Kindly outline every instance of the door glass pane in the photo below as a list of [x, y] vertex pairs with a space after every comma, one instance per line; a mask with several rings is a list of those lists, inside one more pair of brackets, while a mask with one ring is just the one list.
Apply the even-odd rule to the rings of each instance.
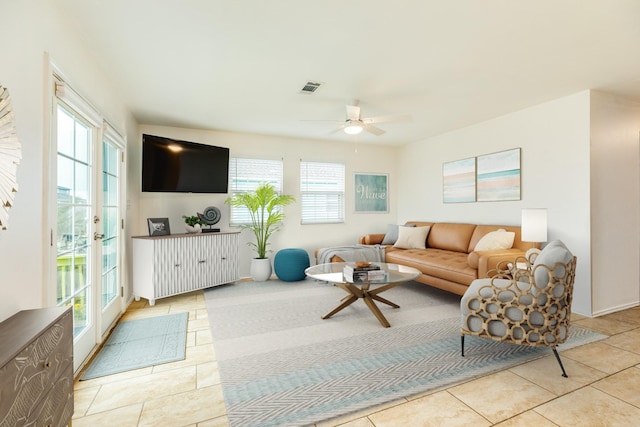
[[106, 142], [103, 145], [103, 168], [104, 172], [116, 176], [117, 174], [117, 155], [118, 149], [114, 146]]
[[103, 252], [103, 271], [106, 272], [113, 269], [117, 266], [117, 259], [116, 254], [117, 245], [117, 239], [113, 238], [109, 239], [104, 239], [102, 248]]
[[117, 239], [110, 239], [103, 242], [103, 258], [102, 291], [102, 308], [106, 307], [113, 299], [117, 297], [117, 251], [116, 253], [117, 245]]
[[58, 109], [57, 126], [57, 143], [58, 153], [72, 158], [74, 154], [74, 119], [65, 109]]
[[106, 174], [103, 179], [103, 188], [104, 192], [103, 197], [103, 203], [108, 206], [117, 206], [117, 199], [118, 195], [117, 186], [117, 177], [111, 176]]
[[72, 259], [72, 264], [74, 291], [76, 292], [81, 290], [86, 287], [89, 279], [88, 274], [90, 273], [87, 268], [87, 257], [86, 253], [75, 252]]
[[74, 192], [75, 202], [78, 203], [85, 204], [86, 205], [89, 200], [89, 190], [90, 178], [89, 174], [90, 170], [88, 165], [81, 163], [76, 162], [74, 165], [75, 167]]
[[90, 319], [88, 310], [90, 306], [88, 303], [89, 293], [89, 289], [85, 287], [75, 294], [73, 299], [74, 329], [74, 336], [76, 336], [86, 328], [90, 325]]
[[73, 226], [74, 233], [73, 238], [73, 245], [75, 250], [84, 253], [87, 251], [87, 247], [92, 243], [89, 234], [91, 226], [90, 222], [91, 216], [90, 211], [90, 207], [86, 206], [76, 206], [74, 207]]
[[68, 205], [63, 205], [59, 204], [57, 209], [58, 213], [57, 230], [57, 246], [58, 256], [60, 256], [73, 248], [74, 241], [73, 240], [73, 207]]
[[75, 159], [80, 162], [89, 163], [90, 143], [90, 128], [81, 122], [75, 122], [75, 133], [76, 131], [75, 140]]
[[72, 199], [73, 179], [74, 176], [73, 171], [73, 161], [65, 156], [59, 155], [57, 157], [57, 189], [58, 203], [71, 203]]
[[57, 304], [60, 305], [61, 303], [70, 301], [72, 295], [71, 288], [72, 290], [73, 280], [72, 276], [74, 273], [72, 259], [70, 253], [59, 253], [57, 260], [57, 281], [58, 285], [57, 300]]
[[108, 239], [117, 237], [117, 222], [118, 208], [114, 207], [103, 207], [103, 232], [105, 236], [105, 240]]

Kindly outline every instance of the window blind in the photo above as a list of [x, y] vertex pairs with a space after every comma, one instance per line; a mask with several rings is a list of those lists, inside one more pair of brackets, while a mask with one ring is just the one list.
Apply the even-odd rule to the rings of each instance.
[[301, 206], [301, 224], [336, 223], [344, 223], [344, 217], [345, 165], [340, 163], [301, 162], [300, 176]]
[[[281, 195], [283, 191], [283, 164], [282, 160], [251, 159], [243, 158], [232, 158], [229, 159], [229, 191], [231, 196], [239, 193], [250, 192], [256, 189], [259, 184], [264, 183], [271, 183]], [[232, 206], [230, 210], [230, 225], [251, 224], [251, 219], [248, 209], [243, 207], [234, 207]]]

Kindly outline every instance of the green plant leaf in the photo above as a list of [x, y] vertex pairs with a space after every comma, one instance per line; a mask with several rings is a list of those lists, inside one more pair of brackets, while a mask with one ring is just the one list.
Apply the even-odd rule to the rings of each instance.
[[258, 258], [266, 258], [266, 254], [268, 250], [269, 240], [272, 234], [280, 229], [279, 224], [284, 220], [285, 216], [281, 208], [295, 202], [295, 197], [288, 195], [280, 195], [272, 184], [266, 183], [262, 183], [252, 192], [236, 194], [226, 199], [225, 203], [235, 207], [246, 207], [249, 212], [251, 220], [251, 224], [244, 224], [239, 226], [243, 229], [250, 229], [254, 234], [257, 241], [248, 243], [257, 252]]

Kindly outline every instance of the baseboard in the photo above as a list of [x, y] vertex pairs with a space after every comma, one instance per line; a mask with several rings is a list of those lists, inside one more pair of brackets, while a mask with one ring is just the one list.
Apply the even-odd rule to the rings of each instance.
[[617, 312], [631, 308], [632, 308], [640, 306], [640, 301], [636, 301], [634, 302], [602, 310], [592, 313], [592, 317], [597, 317]]

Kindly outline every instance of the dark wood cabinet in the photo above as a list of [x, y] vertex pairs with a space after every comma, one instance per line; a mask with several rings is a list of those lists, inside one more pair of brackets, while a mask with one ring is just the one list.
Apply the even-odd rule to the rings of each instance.
[[73, 414], [73, 323], [71, 307], [52, 307], [48, 308], [21, 311], [0, 324], [0, 427], [29, 426], [45, 426], [58, 427], [68, 425]]

